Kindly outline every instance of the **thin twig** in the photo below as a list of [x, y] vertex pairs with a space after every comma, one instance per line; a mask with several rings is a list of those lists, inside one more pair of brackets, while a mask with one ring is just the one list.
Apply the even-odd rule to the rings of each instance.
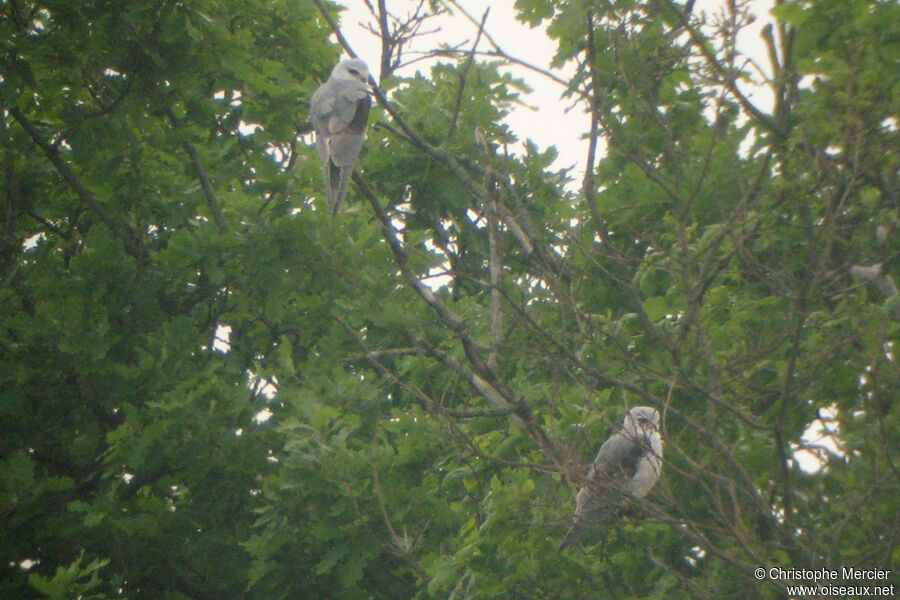
[[476, 37], [462, 70], [459, 74], [459, 82], [455, 104], [447, 134], [446, 139], [451, 140], [456, 129], [464, 95], [465, 88], [469, 73], [474, 62], [474, 58], [477, 47], [484, 31], [484, 26], [490, 10], [489, 6], [485, 11], [481, 20]]
[[[570, 82], [549, 70], [537, 66], [524, 60], [515, 57], [507, 53], [494, 39], [486, 30], [484, 34], [485, 39], [490, 43], [494, 50], [486, 54], [499, 58], [511, 63], [521, 66], [545, 77], [564, 87], [568, 91], [576, 93], [581, 96], [587, 98], [586, 94], [580, 90], [572, 87]], [[479, 22], [459, 4], [454, 0], [445, 0], [445, 2], [455, 8], [468, 20], [475, 25], [479, 25]]]
[[349, 43], [343, 35], [340, 29], [328, 11], [322, 0], [313, 0], [314, 3], [338, 40], [340, 44], [345, 50], [351, 58], [357, 58], [357, 54], [353, 50]]

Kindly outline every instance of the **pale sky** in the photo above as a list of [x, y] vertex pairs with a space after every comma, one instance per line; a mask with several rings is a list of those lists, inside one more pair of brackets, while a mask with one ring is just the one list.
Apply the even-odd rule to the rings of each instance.
[[[560, 98], [564, 90], [558, 83], [523, 67], [512, 65], [507, 69], [516, 77], [524, 80], [534, 90], [520, 99], [527, 106], [516, 106], [505, 121], [520, 139], [531, 138], [541, 149], [554, 145], [560, 153], [556, 168], [576, 165], [571, 175], [578, 181], [583, 177], [587, 143], [582, 137], [589, 130], [589, 119], [582, 106], [572, 107], [573, 100]], [[514, 0], [496, 0], [491, 2], [485, 30], [507, 54], [539, 67], [548, 68], [557, 45], [544, 34], [542, 26], [534, 29], [515, 19]], [[340, 14], [342, 31], [354, 51], [376, 71], [380, 55], [380, 41], [363, 26], [375, 22], [363, 0], [342, 0], [347, 10]], [[457, 13], [429, 20], [423, 30], [441, 29], [419, 39], [407, 56], [411, 58], [418, 52], [428, 51], [442, 44], [462, 44], [465, 49], [469, 49], [477, 33], [477, 27], [462, 15]], [[746, 28], [739, 39], [740, 50], [750, 55], [762, 68], [768, 65], [765, 48], [760, 38], [760, 28], [770, 20], [768, 12], [774, 0], [749, 0], [757, 21]], [[480, 20], [485, 10], [485, 0], [456, 0], [475, 20]], [[399, 16], [413, 10], [419, 2], [408, 0], [387, 0], [388, 11]], [[694, 9], [712, 16], [723, 10], [725, 0], [698, 0]], [[765, 109], [772, 105], [771, 97], [764, 88], [745, 91], [756, 102]], [[427, 74], [431, 63], [422, 60], [401, 71], [401, 75], [410, 75], [419, 70]], [[571, 75], [574, 65], [567, 65], [565, 69], [557, 74], [564, 78]], [[483, 38], [478, 47], [482, 50], [490, 49], [489, 43]]]

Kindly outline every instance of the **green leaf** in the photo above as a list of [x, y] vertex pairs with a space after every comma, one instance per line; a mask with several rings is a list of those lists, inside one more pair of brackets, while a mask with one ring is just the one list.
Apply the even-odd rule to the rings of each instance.
[[668, 298], [656, 296], [645, 300], [642, 304], [643, 310], [651, 321], [657, 321], [665, 317], [670, 310]]

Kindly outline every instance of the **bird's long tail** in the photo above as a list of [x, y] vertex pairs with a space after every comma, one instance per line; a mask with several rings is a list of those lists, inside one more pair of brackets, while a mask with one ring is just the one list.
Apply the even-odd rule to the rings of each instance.
[[352, 171], [352, 166], [350, 169], [338, 167], [334, 162], [329, 160], [328, 166], [329, 174], [326, 184], [328, 188], [329, 209], [333, 217], [337, 214], [346, 191], [350, 174], [346, 172]]

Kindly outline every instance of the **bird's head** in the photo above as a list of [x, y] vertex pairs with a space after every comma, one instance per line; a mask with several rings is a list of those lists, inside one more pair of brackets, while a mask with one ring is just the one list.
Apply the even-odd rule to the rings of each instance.
[[363, 83], [367, 83], [369, 78], [369, 72], [368, 67], [364, 61], [355, 57], [354, 59], [343, 60], [336, 65], [333, 70], [330, 77], [331, 79], [346, 80], [357, 80]]
[[636, 438], [650, 438], [655, 435], [659, 436], [659, 428], [660, 416], [657, 410], [651, 407], [639, 406], [631, 409], [626, 415], [624, 423], [624, 429]]

